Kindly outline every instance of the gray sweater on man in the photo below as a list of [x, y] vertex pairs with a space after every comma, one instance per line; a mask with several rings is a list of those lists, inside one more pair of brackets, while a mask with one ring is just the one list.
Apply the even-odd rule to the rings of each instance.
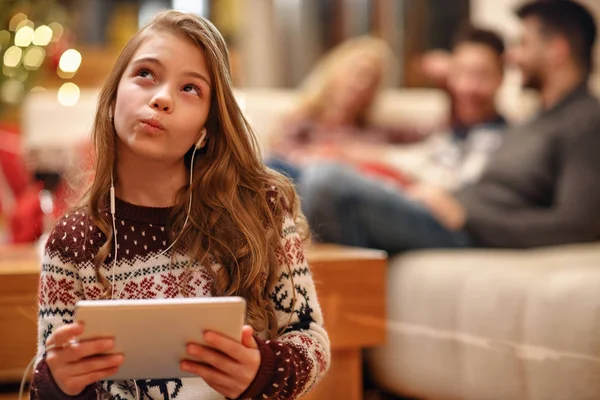
[[585, 85], [581, 85], [552, 109], [545, 111], [532, 121], [507, 132], [502, 146], [492, 158], [486, 171], [478, 182], [456, 194], [468, 213], [466, 229], [479, 244], [489, 247], [524, 248], [600, 240], [600, 104]]

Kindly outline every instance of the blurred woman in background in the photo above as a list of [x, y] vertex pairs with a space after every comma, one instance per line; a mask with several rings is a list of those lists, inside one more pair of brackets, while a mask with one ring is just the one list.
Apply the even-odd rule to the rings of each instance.
[[390, 49], [383, 40], [365, 36], [347, 40], [334, 49], [321, 60], [300, 89], [300, 99], [297, 106], [273, 135], [273, 140], [271, 144], [272, 156], [267, 165], [287, 175], [298, 183], [303, 165], [317, 161], [330, 160], [360, 165], [364, 160], [364, 146], [371, 144], [402, 143], [418, 140], [421, 136], [418, 132], [387, 126], [379, 126], [370, 121], [370, 112], [379, 95], [380, 91], [395, 63], [394, 57]]

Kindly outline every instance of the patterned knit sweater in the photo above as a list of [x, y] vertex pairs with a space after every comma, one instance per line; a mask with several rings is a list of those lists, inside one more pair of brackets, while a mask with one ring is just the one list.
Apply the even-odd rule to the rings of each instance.
[[[287, 268], [282, 265], [279, 280], [269, 294], [281, 326], [286, 326], [292, 317], [290, 325], [274, 342], [256, 338], [261, 355], [261, 364], [255, 380], [240, 398], [296, 399], [309, 391], [325, 373], [330, 361], [329, 339], [323, 327], [323, 320], [311, 275], [293, 219], [288, 214], [282, 222], [281, 240], [293, 272], [297, 301], [292, 310], [292, 287]], [[77, 397], [66, 396], [57, 386], [45, 361], [45, 342], [49, 335], [59, 326], [73, 322], [75, 302], [83, 299], [92, 300], [100, 298], [103, 290], [96, 278], [92, 259], [106, 238], [84, 213], [76, 212], [61, 219], [47, 241], [43, 259], [39, 290], [38, 359], [31, 387], [31, 399], [136, 399], [136, 392], [133, 382], [117, 381], [105, 381], [88, 387]], [[152, 208], [133, 205], [117, 199], [117, 221], [118, 253], [115, 277], [117, 293], [122, 290], [121, 299], [149, 299], [182, 297], [181, 281], [188, 281], [183, 293], [189, 297], [211, 296], [212, 277], [205, 268], [221, 268], [216, 262], [188, 269], [191, 259], [179, 255], [171, 265], [171, 251], [157, 257], [169, 244], [165, 226], [170, 212], [170, 208]], [[217, 400], [225, 398], [212, 389], [200, 378], [136, 381], [141, 399]], [[105, 263], [101, 272], [109, 281], [112, 276], [112, 253]], [[133, 278], [128, 279], [133, 270]]]

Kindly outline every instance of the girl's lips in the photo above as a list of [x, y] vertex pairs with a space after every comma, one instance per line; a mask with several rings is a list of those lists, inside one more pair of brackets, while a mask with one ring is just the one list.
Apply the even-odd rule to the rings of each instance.
[[139, 121], [144, 125], [154, 128], [158, 130], [165, 130], [165, 128], [163, 124], [158, 120], [149, 118], [150, 119], [143, 119]]

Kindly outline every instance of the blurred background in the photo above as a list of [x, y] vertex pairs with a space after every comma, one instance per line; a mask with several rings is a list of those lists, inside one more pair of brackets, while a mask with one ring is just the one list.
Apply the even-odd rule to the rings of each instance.
[[[449, 105], [447, 95], [436, 79], [436, 68], [444, 70], [444, 58], [452, 49], [456, 32], [467, 22], [499, 32], [508, 46], [517, 39], [519, 24], [512, 10], [521, 2], [517, 0], [0, 0], [0, 58], [2, 65], [0, 76], [0, 167], [0, 241], [16, 241], [15, 235], [9, 232], [10, 216], [36, 203], [43, 212], [38, 215], [30, 231], [31, 217], [17, 229], [28, 231], [21, 240], [33, 240], [46, 225], [41, 216], [55, 215], [65, 208], [56, 203], [58, 192], [71, 172], [80, 172], [89, 160], [88, 138], [97, 93], [119, 52], [128, 39], [158, 11], [173, 8], [207, 17], [219, 28], [229, 45], [233, 78], [240, 104], [255, 127], [264, 151], [268, 154], [274, 128], [296, 101], [296, 91], [321, 58], [338, 45], [351, 38], [367, 35], [381, 39], [393, 53], [385, 77], [386, 93], [391, 95], [374, 110], [382, 120], [403, 119], [411, 125], [423, 125], [446, 115]], [[501, 92], [499, 109], [511, 120], [525, 119], [536, 107], [535, 101], [522, 96], [517, 71], [508, 65]], [[600, 1], [582, 0], [596, 12], [600, 12]]]

